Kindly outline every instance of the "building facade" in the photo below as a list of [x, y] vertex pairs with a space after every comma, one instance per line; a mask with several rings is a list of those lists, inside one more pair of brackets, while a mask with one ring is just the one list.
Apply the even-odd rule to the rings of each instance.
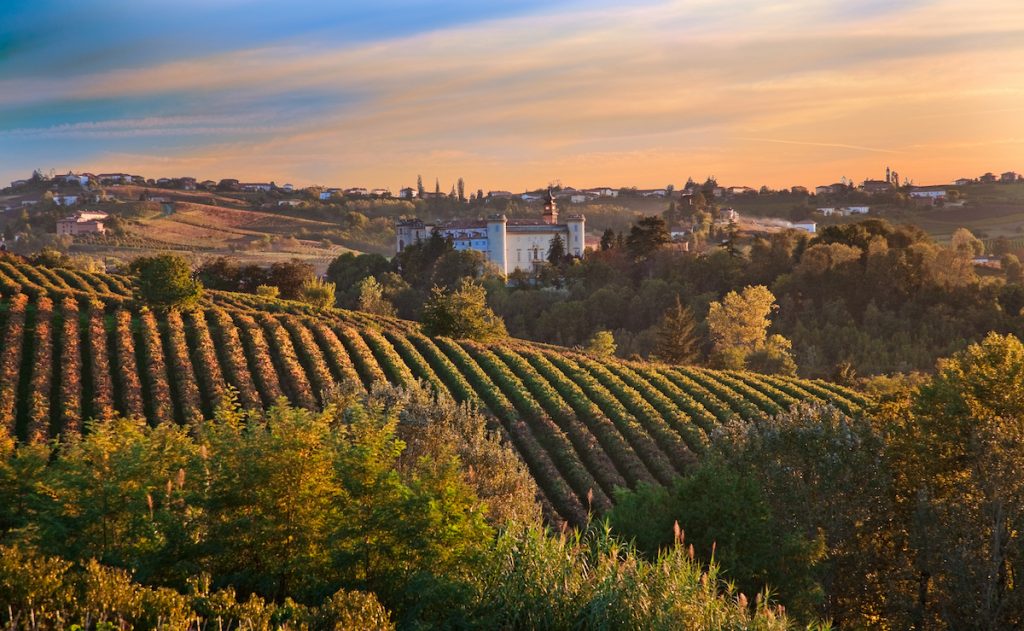
[[560, 223], [556, 201], [549, 190], [544, 197], [544, 211], [540, 220], [511, 220], [502, 214], [487, 219], [438, 223], [426, 223], [417, 219], [399, 222], [396, 226], [396, 252], [400, 252], [409, 246], [429, 238], [434, 232], [451, 239], [456, 250], [478, 250], [505, 275], [516, 270], [532, 271], [534, 267], [547, 261], [548, 253], [556, 234], [562, 239], [566, 254], [582, 258], [585, 253], [585, 217], [581, 215], [568, 215]]

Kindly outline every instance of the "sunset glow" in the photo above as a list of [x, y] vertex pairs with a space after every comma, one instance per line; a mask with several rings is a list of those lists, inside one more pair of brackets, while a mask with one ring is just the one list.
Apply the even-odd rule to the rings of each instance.
[[972, 3], [956, 0], [840, 2], [672, 1], [638, 3], [574, 2], [543, 3], [377, 2], [371, 7], [340, 9], [325, 1], [284, 9], [247, 1], [156, 3], [104, 1], [71, 9], [58, 2], [15, 2], [0, 21], [0, 175], [5, 181], [27, 176], [30, 169], [129, 171], [152, 177], [164, 175], [356, 186], [408, 187], [419, 174], [447, 189], [461, 175], [470, 188], [522, 190], [557, 180], [577, 186], [663, 186], [714, 175], [723, 183], [777, 187], [883, 176], [887, 164], [918, 183], [944, 182], [989, 171], [1024, 170], [1024, 9], [1018, 0]]

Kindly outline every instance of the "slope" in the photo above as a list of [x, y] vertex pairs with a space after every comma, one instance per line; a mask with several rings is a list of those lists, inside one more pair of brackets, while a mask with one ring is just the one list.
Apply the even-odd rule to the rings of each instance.
[[492, 345], [423, 336], [414, 323], [341, 310], [316, 310], [294, 302], [267, 300], [250, 295], [209, 291], [197, 310], [158, 316], [131, 299], [130, 278], [29, 265], [0, 257], [0, 423], [21, 440], [44, 440], [80, 431], [84, 420], [119, 414], [143, 416], [153, 423], [192, 423], [208, 417], [232, 390], [241, 406], [256, 410], [284, 397], [297, 406], [317, 407], [337, 388], [370, 389], [378, 380], [404, 386], [419, 380], [439, 392], [486, 409], [533, 473], [550, 517], [581, 524], [591, 510], [600, 513], [611, 506], [614, 489], [646, 483], [668, 484], [701, 456], [715, 427], [734, 419], [746, 420], [779, 412], [800, 401], [822, 401], [854, 413], [868, 402], [858, 394], [826, 382], [615, 360], [599, 360], [564, 349], [512, 340]]

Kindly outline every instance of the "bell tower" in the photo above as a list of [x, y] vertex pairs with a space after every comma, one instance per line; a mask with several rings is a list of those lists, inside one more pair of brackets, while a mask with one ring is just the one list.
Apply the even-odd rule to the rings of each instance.
[[549, 187], [544, 197], [544, 211], [542, 216], [544, 223], [553, 225], [558, 223], [558, 215], [557, 204], [550, 188]]

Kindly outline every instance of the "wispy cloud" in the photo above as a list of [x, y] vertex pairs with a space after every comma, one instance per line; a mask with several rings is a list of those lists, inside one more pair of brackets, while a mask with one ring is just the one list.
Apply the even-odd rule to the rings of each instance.
[[[953, 170], [990, 169], [1012, 160], [1015, 146], [998, 140], [1023, 134], [1019, 113], [1024, 104], [1024, 7], [1014, 0], [992, 2], [982, 11], [967, 10], [959, 0], [931, 0], [839, 6], [830, 0], [780, 2], [679, 0], [624, 6], [577, 6], [536, 9], [530, 14], [479, 20], [368, 40], [307, 44], [296, 36], [235, 49], [62, 78], [18, 77], [0, 80], [0, 109], [29, 118], [38, 105], [112, 103], [110, 120], [41, 120], [0, 131], [0, 144], [49, 141], [56, 161], [66, 139], [80, 141], [75, 159], [109, 159], [124, 153], [118, 143], [146, 137], [158, 142], [151, 163], [166, 165], [167, 151], [217, 169], [216, 175], [256, 174], [302, 181], [336, 179], [398, 185], [422, 172], [452, 180], [460, 174], [494, 187], [515, 188], [559, 178], [653, 186], [708, 171], [733, 181], [776, 184], [879, 170], [881, 155], [929, 178], [951, 177]], [[147, 111], [119, 111], [117, 103], [160, 103], [165, 98], [176, 107], [149, 105]], [[953, 161], [928, 149], [939, 145], [963, 147]], [[0, 169], [11, 170], [10, 159], [0, 158]], [[160, 151], [161, 138], [176, 142]]]

